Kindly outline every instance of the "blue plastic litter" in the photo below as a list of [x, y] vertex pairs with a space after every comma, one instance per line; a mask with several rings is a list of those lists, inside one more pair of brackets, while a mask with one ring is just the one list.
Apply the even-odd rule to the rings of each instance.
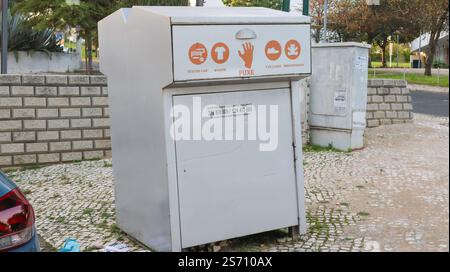
[[68, 238], [67, 240], [66, 238], [64, 245], [57, 251], [60, 252], [80, 252], [80, 246], [76, 239]]

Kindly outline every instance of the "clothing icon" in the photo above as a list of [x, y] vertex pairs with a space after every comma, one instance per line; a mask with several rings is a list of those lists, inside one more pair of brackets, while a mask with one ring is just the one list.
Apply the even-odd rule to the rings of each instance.
[[223, 47], [217, 47], [217, 49], [216, 47], [214, 51], [217, 55], [217, 59], [219, 60], [223, 60], [224, 58], [224, 52], [227, 50]]
[[279, 42], [274, 40], [272, 40], [268, 42], [265, 47], [265, 52], [266, 56], [269, 60], [274, 61], [278, 59], [281, 55], [281, 46]]
[[199, 43], [196, 43], [192, 45], [189, 50], [189, 58], [192, 63], [197, 65], [201, 64], [205, 62], [207, 57], [207, 50], [205, 46], [203, 44]]
[[292, 60], [297, 59], [300, 55], [301, 51], [301, 47], [299, 42], [295, 40], [290, 40], [286, 43], [285, 48], [285, 53], [288, 59]]
[[228, 60], [229, 56], [229, 49], [227, 45], [224, 43], [221, 42], [214, 44], [213, 48], [212, 46], [211, 55], [213, 60], [218, 64], [222, 64], [226, 62]]

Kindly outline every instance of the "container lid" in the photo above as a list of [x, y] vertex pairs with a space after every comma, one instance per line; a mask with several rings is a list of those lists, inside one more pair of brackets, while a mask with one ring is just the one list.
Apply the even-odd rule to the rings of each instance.
[[165, 16], [170, 18], [172, 24], [289, 24], [298, 23], [309, 24], [310, 22], [310, 17], [301, 15], [297, 13], [291, 13], [267, 8], [255, 7], [179, 7], [157, 6], [134, 6], [133, 8], [143, 9], [149, 12]]

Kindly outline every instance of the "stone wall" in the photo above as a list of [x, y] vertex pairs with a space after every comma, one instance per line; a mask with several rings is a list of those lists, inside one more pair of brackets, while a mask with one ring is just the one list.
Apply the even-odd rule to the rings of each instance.
[[0, 75], [0, 166], [19, 166], [29, 164], [45, 164], [99, 158], [110, 156], [110, 136], [108, 111], [106, 77], [102, 76], [66, 75]]
[[56, 73], [61, 73], [72, 72], [78, 70], [82, 67], [82, 63], [81, 56], [76, 53], [52, 52], [49, 54], [37, 51], [31, 54], [25, 51], [8, 52], [8, 73], [13, 74], [24, 74], [47, 73], [51, 72]]
[[406, 81], [402, 80], [378, 79], [372, 79], [368, 81], [368, 96], [367, 113], [366, 117], [367, 121], [367, 127], [375, 127], [381, 125], [385, 125], [410, 122], [412, 121], [412, 106], [410, 93]]
[[[110, 150], [111, 146], [108, 113], [106, 76], [67, 75], [0, 75], [0, 167], [17, 166], [37, 164], [47, 164], [107, 157], [111, 156]], [[382, 125], [408, 122], [412, 120], [412, 110], [411, 97], [404, 80], [394, 80], [372, 79], [368, 83], [367, 126], [372, 127]], [[301, 99], [302, 111], [302, 134], [304, 143], [309, 142], [309, 127], [308, 123], [309, 99], [309, 78], [300, 82], [302, 93]]]

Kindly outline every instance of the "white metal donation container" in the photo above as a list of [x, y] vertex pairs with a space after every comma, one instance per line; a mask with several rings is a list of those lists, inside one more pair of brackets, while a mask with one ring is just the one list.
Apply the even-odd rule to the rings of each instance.
[[136, 6], [129, 9], [121, 9], [99, 22], [99, 38], [101, 51], [101, 71], [108, 76], [115, 198], [118, 225], [127, 233], [153, 249], [161, 251], [179, 251], [184, 248], [207, 243], [282, 228], [291, 227], [303, 234], [306, 230], [302, 160], [299, 80], [310, 74], [310, 18], [264, 8], [186, 7], [152, 7]]
[[344, 150], [364, 148], [364, 133], [366, 125], [366, 115], [368, 72], [368, 64], [370, 45], [352, 42], [345, 43], [330, 43], [316, 44], [312, 46], [312, 72], [310, 92], [310, 114], [309, 119], [311, 143], [316, 145], [325, 146], [331, 145], [336, 148]]

